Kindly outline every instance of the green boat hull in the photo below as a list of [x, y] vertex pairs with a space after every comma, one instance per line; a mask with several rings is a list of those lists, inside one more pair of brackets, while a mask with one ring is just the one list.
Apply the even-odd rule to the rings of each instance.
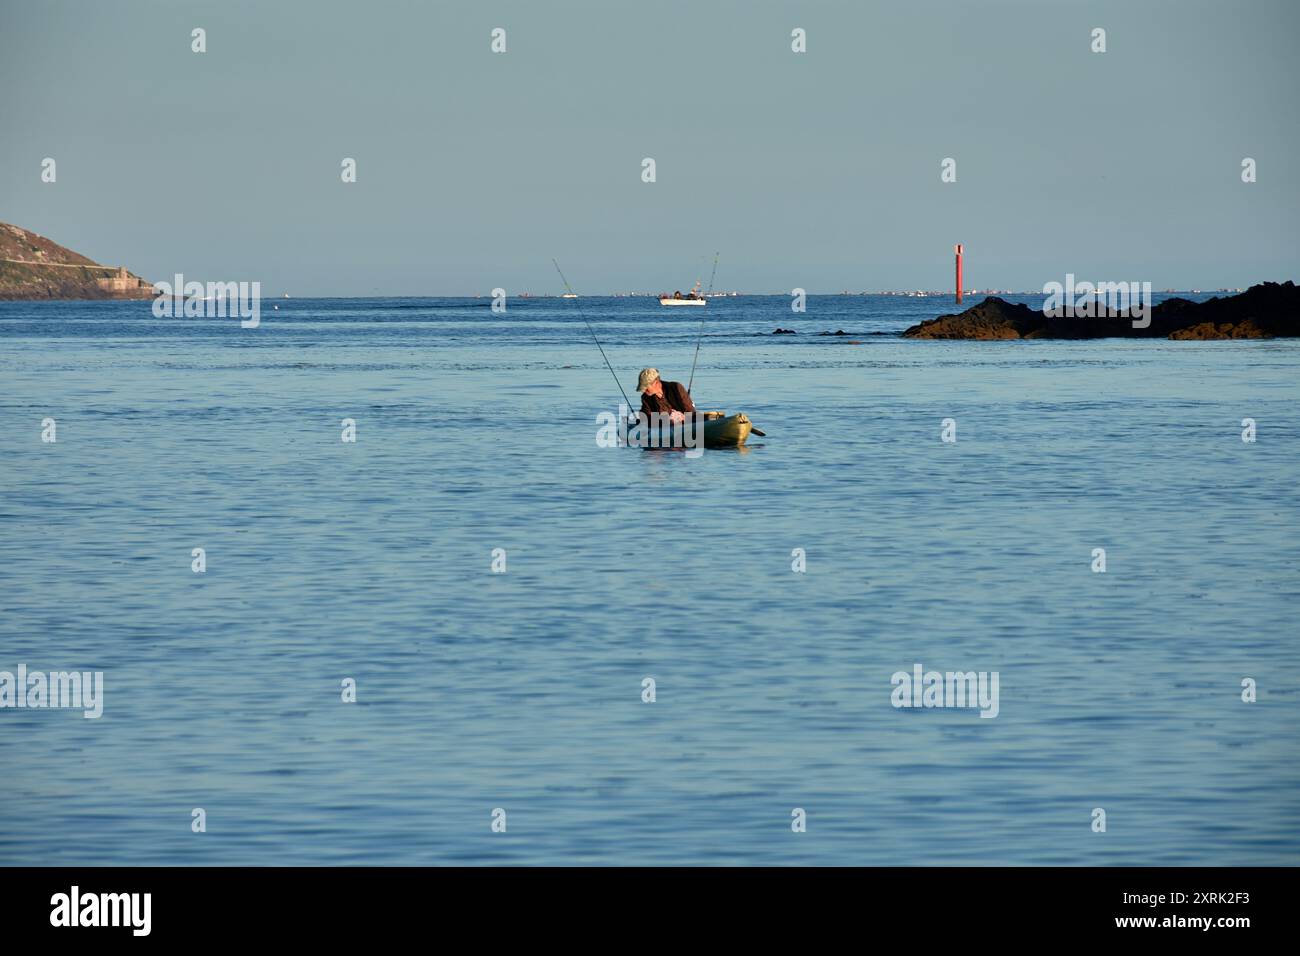
[[[703, 423], [701, 427], [704, 448], [716, 448], [743, 447], [754, 426], [743, 412], [734, 415], [711, 418]], [[671, 431], [665, 426], [655, 440], [645, 442], [629, 442], [643, 447], [656, 448], [683, 448], [680, 429]]]
[[744, 413], [733, 415], [705, 422], [703, 427], [705, 448], [713, 448], [737, 447], [744, 445], [752, 430], [752, 424]]

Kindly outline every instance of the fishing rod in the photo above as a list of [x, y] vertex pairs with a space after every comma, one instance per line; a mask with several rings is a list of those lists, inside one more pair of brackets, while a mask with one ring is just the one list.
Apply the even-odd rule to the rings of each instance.
[[[698, 359], [705, 319], [703, 313], [697, 337], [697, 344], [693, 361], [687, 392], [690, 393], [694, 375]], [[709, 289], [706, 295], [711, 294], [716, 274], [716, 267], [720, 253], [716, 252], [711, 276]]]
[[[579, 312], [593, 339], [607, 367], [613, 376], [627, 407], [631, 410], [633, 405], [628, 398], [599, 341], [593, 328], [584, 313]], [[553, 258], [553, 263], [569, 292], [573, 291], [561, 271], [557, 261]]]
[[564, 275], [555, 258], [553, 258], [552, 261], [563, 282], [567, 292], [576, 296]]
[[614, 378], [627, 407], [632, 412], [633, 406], [622, 387], [617, 375], [614, 371], [598, 340], [592, 327], [584, 315], [583, 320], [591, 334], [606, 364]]

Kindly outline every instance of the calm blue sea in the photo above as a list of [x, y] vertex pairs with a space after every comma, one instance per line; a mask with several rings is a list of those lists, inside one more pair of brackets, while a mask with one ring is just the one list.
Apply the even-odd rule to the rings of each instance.
[[[701, 314], [640, 299], [512, 300], [500, 316], [482, 299], [275, 300], [252, 331], [226, 319], [154, 319], [147, 303], [0, 303], [0, 669], [104, 671], [104, 716], [85, 720], [79, 710], [0, 709], [0, 864], [1300, 864], [1300, 495], [1296, 483], [1300, 341], [925, 342], [897, 338], [903, 327], [953, 309], [950, 300], [828, 295], [794, 315], [785, 296], [721, 299], [710, 303], [693, 393], [701, 407], [746, 412], [768, 435], [743, 450], [684, 454], [597, 447], [596, 416], [621, 400], [580, 318], [589, 318], [629, 394], [643, 365], [687, 381]], [[893, 708], [891, 674], [924, 670], [999, 672], [1000, 710]], [[1242, 702], [1242, 679], [1257, 681], [1258, 701]], [[41, 442], [43, 419], [57, 421], [57, 442]], [[955, 419], [957, 442], [939, 440], [943, 419]], [[1242, 442], [1242, 419], [1256, 420], [1258, 441]], [[342, 419], [356, 421], [356, 443], [341, 442]], [[206, 550], [206, 572], [191, 571], [193, 548]], [[206, 811], [206, 833], [191, 832], [193, 809]], [[340, 699], [345, 678], [356, 680], [357, 703]], [[1094, 548], [1106, 549], [1106, 573], [1092, 572]], [[505, 549], [506, 573], [492, 573], [493, 549]], [[792, 832], [793, 809], [806, 811], [807, 832]], [[806, 573], [792, 572], [793, 549], [805, 550]], [[1106, 833], [1093, 832], [1094, 808], [1106, 811]]]

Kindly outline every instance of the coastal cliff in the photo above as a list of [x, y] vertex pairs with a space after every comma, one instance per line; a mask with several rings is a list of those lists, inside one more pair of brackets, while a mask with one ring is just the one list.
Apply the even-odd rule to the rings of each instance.
[[7, 223], [0, 223], [0, 300], [85, 299], [148, 299], [154, 296], [151, 283], [127, 271], [124, 267], [103, 265], [32, 232]]
[[959, 314], [943, 315], [908, 328], [903, 334], [904, 338], [997, 340], [1016, 339], [1085, 339], [1111, 337], [1195, 340], [1288, 337], [1300, 337], [1300, 287], [1289, 281], [1282, 283], [1262, 283], [1234, 296], [1212, 298], [1200, 304], [1176, 297], [1152, 307], [1149, 328], [1133, 328], [1130, 317], [1110, 315], [1091, 317], [1048, 316], [1039, 310], [991, 296]]

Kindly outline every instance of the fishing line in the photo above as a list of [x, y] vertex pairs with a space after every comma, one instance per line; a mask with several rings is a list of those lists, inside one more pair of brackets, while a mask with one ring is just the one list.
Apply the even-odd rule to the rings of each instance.
[[[688, 394], [691, 392], [691, 388], [693, 384], [693, 378], [696, 368], [705, 320], [703, 313], [697, 338], [697, 343], [687, 390]], [[720, 253], [715, 253], [715, 258], [708, 291], [705, 295], [711, 294], [716, 274], [716, 267]]]
[[[580, 312], [582, 318], [600, 352], [603, 360], [613, 376], [627, 407], [632, 411], [632, 404], [628, 398], [599, 341], [594, 329], [584, 315]], [[569, 292], [573, 292], [556, 261], [553, 257], [553, 264]]]

